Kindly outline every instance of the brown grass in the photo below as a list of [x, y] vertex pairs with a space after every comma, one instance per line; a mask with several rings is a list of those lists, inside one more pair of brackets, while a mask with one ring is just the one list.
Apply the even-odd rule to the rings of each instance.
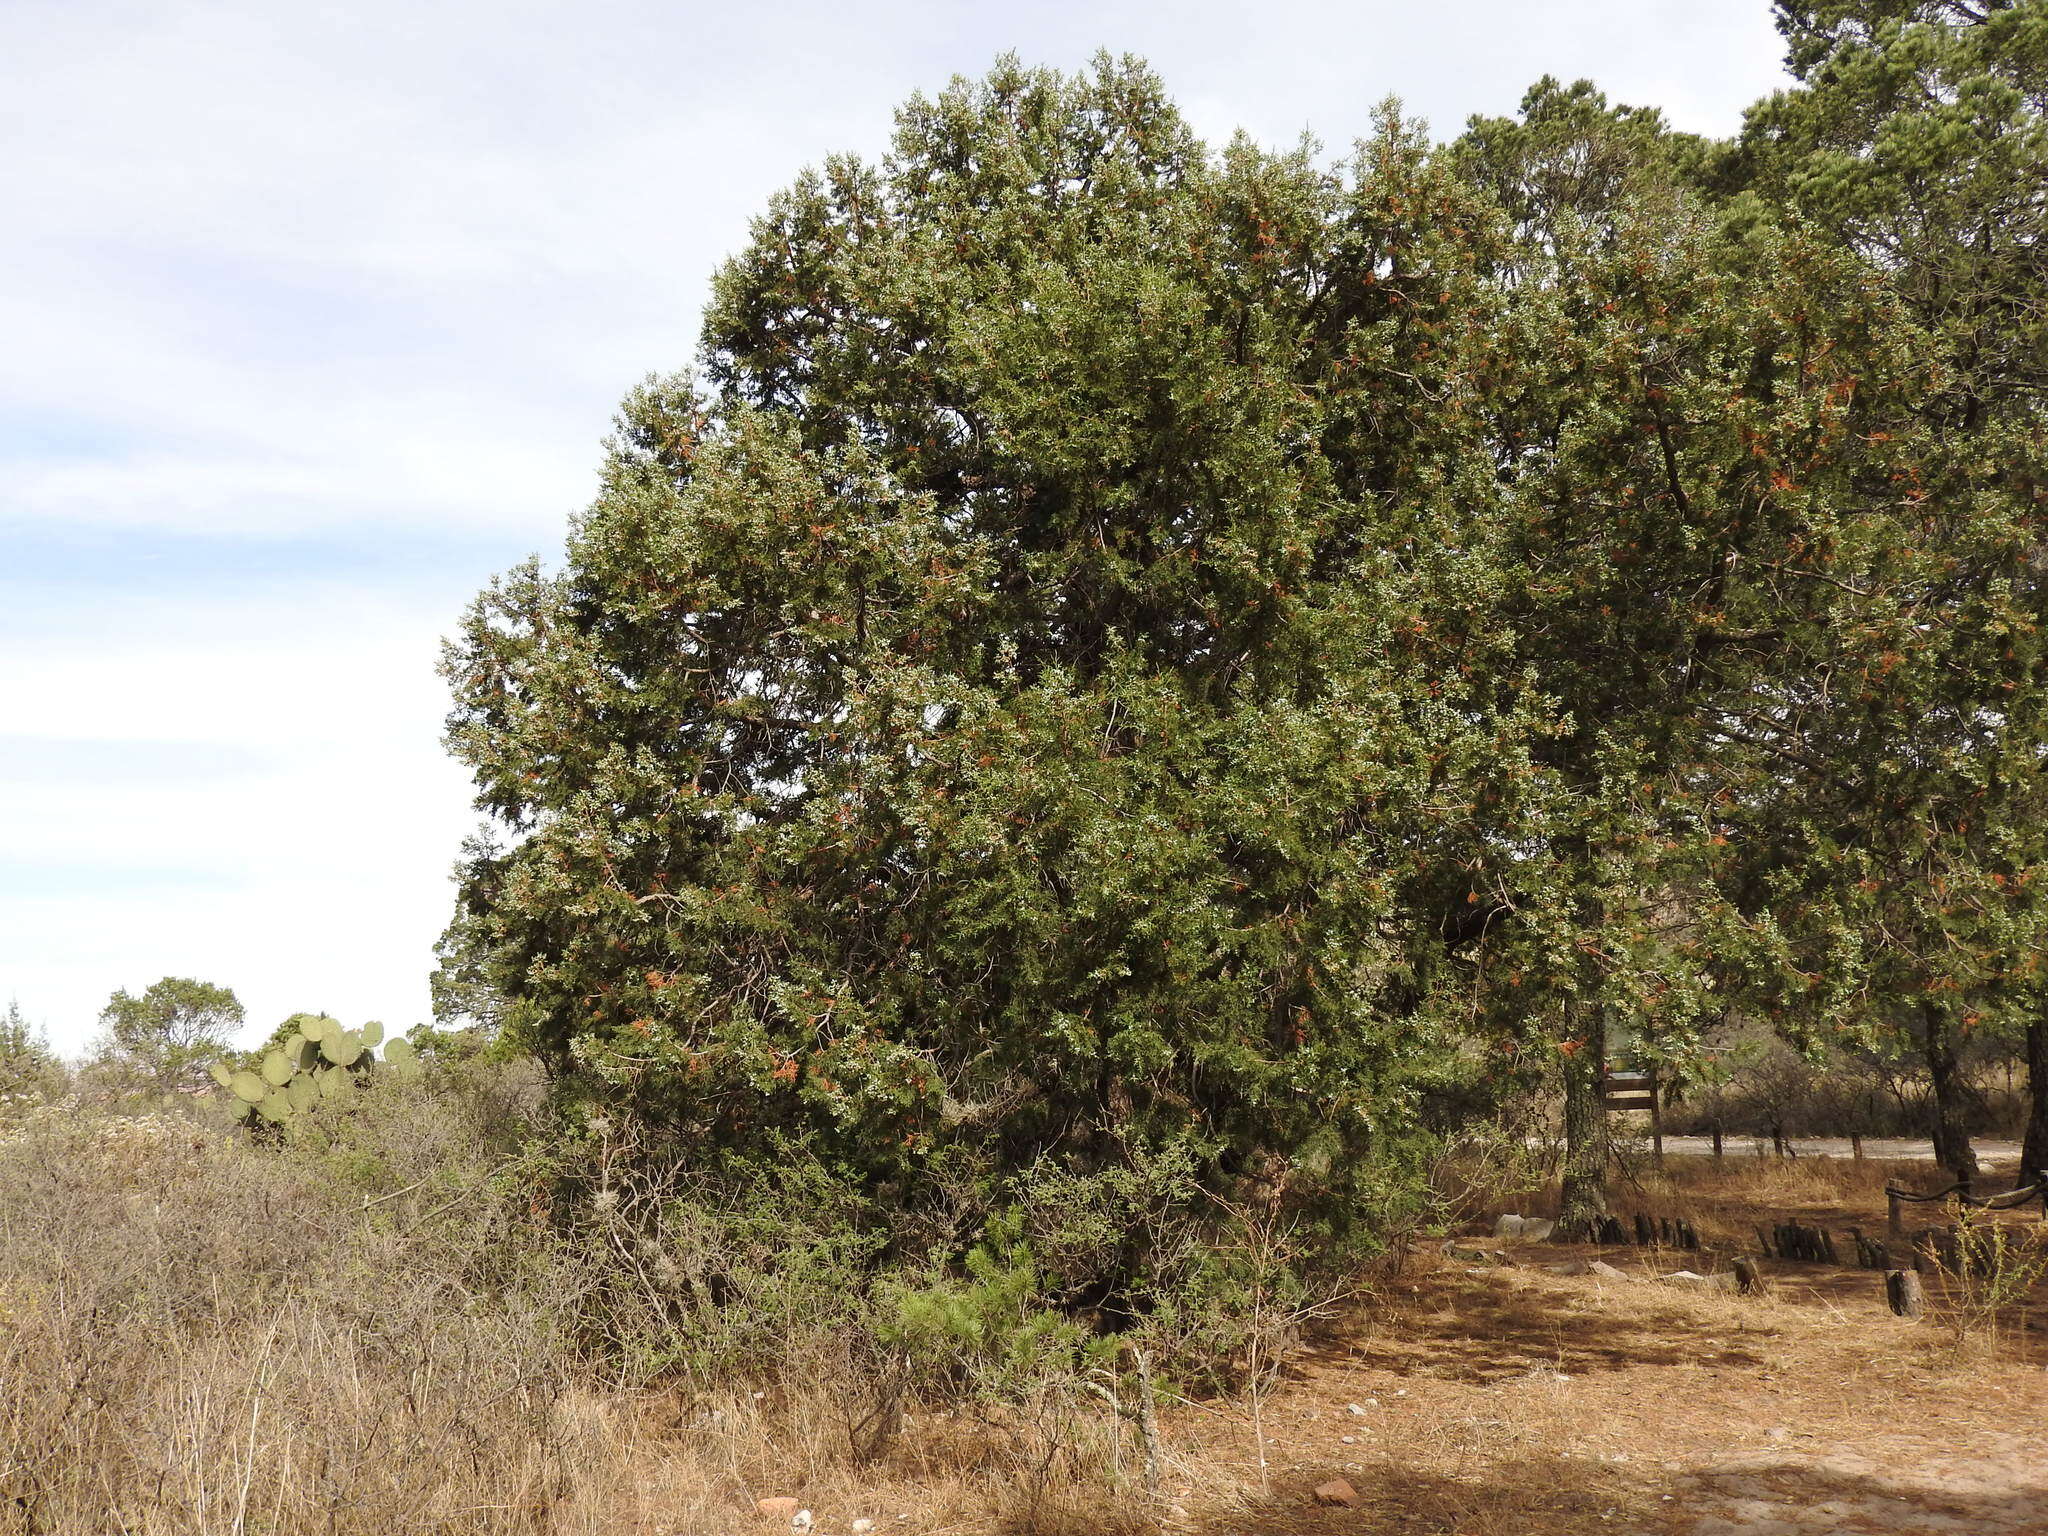
[[710, 1393], [638, 1387], [587, 1345], [591, 1311], [608, 1302], [598, 1259], [557, 1242], [532, 1201], [439, 1106], [417, 1100], [367, 1108], [352, 1141], [280, 1154], [178, 1116], [103, 1116], [58, 1104], [0, 1131], [0, 1533], [16, 1536], [464, 1533], [729, 1532], [760, 1497], [795, 1495], [843, 1532], [855, 1517], [916, 1529], [1070, 1528], [1088, 1490], [1116, 1485], [1131, 1462], [1127, 1433], [1074, 1381], [977, 1415], [913, 1413], [880, 1459], [859, 1456], [856, 1429], [876, 1400], [848, 1350], [825, 1330], [793, 1337], [776, 1368]]
[[[549, 1532], [775, 1536], [753, 1501], [794, 1495], [826, 1534], [1029, 1533], [1463, 1532], [1470, 1536], [1559, 1536], [1591, 1530], [1764, 1532], [1805, 1513], [1803, 1529], [2048, 1531], [2042, 1298], [1960, 1351], [1941, 1327], [1891, 1318], [1875, 1273], [1773, 1263], [1766, 1297], [1688, 1290], [1655, 1276], [1722, 1263], [1755, 1222], [1781, 1217], [1881, 1228], [1886, 1165], [1814, 1160], [1679, 1160], [1621, 1200], [1697, 1222], [1721, 1255], [1615, 1249], [1624, 1282], [1550, 1271], [1595, 1251], [1522, 1244], [1513, 1267], [1470, 1266], [1426, 1254], [1292, 1357], [1255, 1418], [1246, 1399], [1166, 1404], [1160, 1500], [1145, 1496], [1137, 1432], [1082, 1380], [1049, 1380], [1022, 1402], [908, 1407], [900, 1433], [865, 1459], [858, 1427], [878, 1398], [856, 1354], [825, 1330], [793, 1331], [781, 1359], [754, 1379], [688, 1392], [636, 1382], [587, 1349], [581, 1320], [600, 1288], [591, 1257], [555, 1243], [501, 1152], [446, 1108], [399, 1103], [360, 1141], [284, 1156], [175, 1118], [82, 1118], [61, 1109], [0, 1134], [0, 1532], [16, 1536]], [[1318, 1507], [1309, 1490], [1332, 1475], [1352, 1480], [1366, 1512]]]

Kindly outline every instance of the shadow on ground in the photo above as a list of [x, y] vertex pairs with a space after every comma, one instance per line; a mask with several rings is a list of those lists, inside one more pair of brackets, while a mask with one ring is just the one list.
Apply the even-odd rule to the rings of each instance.
[[[2048, 1484], [2033, 1479], [2004, 1488], [1950, 1487], [1919, 1479], [1913, 1467], [1885, 1473], [1821, 1463], [1750, 1461], [1733, 1470], [1644, 1478], [1589, 1460], [1531, 1457], [1492, 1462], [1470, 1477], [1448, 1477], [1390, 1464], [1368, 1472], [1303, 1472], [1277, 1483], [1272, 1492], [1195, 1527], [1199, 1536], [1499, 1536], [1563, 1536], [1608, 1531], [1620, 1536], [1848, 1536], [2035, 1536], [2048, 1529]], [[1350, 1480], [1360, 1498], [1357, 1508], [1318, 1504], [1315, 1486], [1339, 1475]]]
[[[1727, 1337], [1707, 1339], [1683, 1304], [1691, 1298], [1674, 1297], [1668, 1309], [1633, 1307], [1628, 1310], [1590, 1311], [1573, 1304], [1582, 1294], [1565, 1287], [1506, 1285], [1462, 1290], [1442, 1305], [1404, 1309], [1397, 1328], [1363, 1330], [1334, 1337], [1303, 1353], [1291, 1370], [1297, 1379], [1333, 1359], [1405, 1374], [1482, 1384], [1498, 1382], [1548, 1370], [1575, 1376], [1645, 1365], [1753, 1366], [1762, 1362], [1752, 1345], [1768, 1336], [1769, 1329], [1733, 1327], [1718, 1330]], [[1600, 1256], [1599, 1250], [1559, 1248], [1542, 1256], [1551, 1263]]]

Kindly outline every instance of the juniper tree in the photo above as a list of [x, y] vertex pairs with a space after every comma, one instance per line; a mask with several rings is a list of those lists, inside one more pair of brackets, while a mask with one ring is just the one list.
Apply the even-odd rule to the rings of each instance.
[[2026, 1010], [2035, 1103], [2028, 1168], [2048, 1164], [2048, 1032], [2040, 1002], [2048, 661], [2042, 649], [2044, 452], [2048, 452], [2048, 270], [2041, 259], [2048, 200], [2048, 6], [1927, 0], [1828, 0], [1777, 7], [1798, 86], [1759, 105], [1717, 173], [1721, 189], [1775, 207], [1853, 255], [1894, 299], [1904, 328], [1851, 341], [1855, 393], [1845, 402], [1848, 514], [1830, 537], [1823, 603], [1804, 607], [1795, 639], [1808, 689], [1759, 708], [1753, 728], [1809, 761], [1756, 837], [1778, 863], [1767, 908], [1790, 973], [1854, 1009], [1834, 1019], [1841, 1027], [1893, 1026], [1918, 1040], [1934, 1091], [1937, 1156], [1962, 1177], [1976, 1167], [1965, 1129], [1957, 1036]]
[[1544, 81], [1528, 94], [1519, 119], [1476, 119], [1457, 148], [1461, 165], [1512, 220], [1516, 236], [1500, 271], [1517, 366], [1488, 392], [1501, 478], [1502, 623], [1517, 669], [1559, 707], [1560, 727], [1535, 746], [1531, 815], [1487, 851], [1478, 880], [1498, 913], [1481, 993], [1504, 1029], [1531, 1018], [1547, 1021], [1565, 1086], [1566, 1164], [1560, 1215], [1570, 1230], [1603, 1210], [1607, 1139], [1599, 1085], [1610, 1051], [1626, 1036], [1652, 1060], [1687, 1061], [1736, 975], [1723, 935], [1737, 931], [1722, 870], [1728, 801], [1787, 769], [1784, 758], [1740, 724], [1757, 700], [1788, 692], [1785, 605], [1805, 601], [1795, 577], [1839, 489], [1822, 473], [1801, 499], [1787, 495], [1789, 464], [1806, 471], [1833, 452], [1846, 374], [1829, 359], [1840, 339], [1874, 323], [1854, 265], [1771, 220], [1739, 216], [1683, 185], [1709, 145], [1669, 131], [1655, 112], [1609, 105], [1596, 90]]
[[1546, 708], [1503, 663], [1492, 540], [1499, 486], [1480, 397], [1499, 355], [1488, 214], [1391, 110], [1342, 175], [1242, 142], [1205, 150], [1143, 68], [1104, 61], [1078, 79], [1008, 65], [902, 110], [892, 154], [876, 165], [836, 158], [777, 196], [715, 286], [697, 376], [651, 381], [626, 399], [602, 482], [557, 575], [521, 567], [479, 599], [446, 663], [458, 699], [450, 736], [496, 829], [466, 865], [453, 968], [505, 998], [504, 1025], [583, 1091], [693, 1147], [764, 1157], [795, 1140], [863, 1185], [902, 1197], [957, 1148], [1013, 1171], [1046, 1160], [1083, 1172], [1182, 1147], [1215, 1188], [1307, 1198], [1336, 1230], [1411, 1189], [1406, 1169], [1431, 1092], [1458, 1075], [1448, 953], [1475, 930], [1464, 884], [1447, 910], [1443, 873], [1529, 792], [1516, 768]]

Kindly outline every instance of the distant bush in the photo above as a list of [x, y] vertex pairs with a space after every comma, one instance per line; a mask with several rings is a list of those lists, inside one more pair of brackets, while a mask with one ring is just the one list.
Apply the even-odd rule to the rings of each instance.
[[0, 1115], [17, 1112], [65, 1094], [69, 1087], [69, 1073], [41, 1035], [28, 1024], [16, 1003], [10, 1002], [5, 1014], [0, 1016]]

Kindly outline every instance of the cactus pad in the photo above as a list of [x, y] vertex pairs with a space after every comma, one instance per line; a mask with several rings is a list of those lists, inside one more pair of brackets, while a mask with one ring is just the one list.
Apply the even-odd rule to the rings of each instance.
[[257, 1073], [249, 1071], [240, 1071], [232, 1075], [229, 1086], [237, 1098], [247, 1104], [254, 1105], [264, 1099], [269, 1087]]
[[329, 1030], [320, 1040], [320, 1052], [330, 1064], [339, 1067], [351, 1067], [361, 1057], [364, 1047], [359, 1036], [343, 1030]]

